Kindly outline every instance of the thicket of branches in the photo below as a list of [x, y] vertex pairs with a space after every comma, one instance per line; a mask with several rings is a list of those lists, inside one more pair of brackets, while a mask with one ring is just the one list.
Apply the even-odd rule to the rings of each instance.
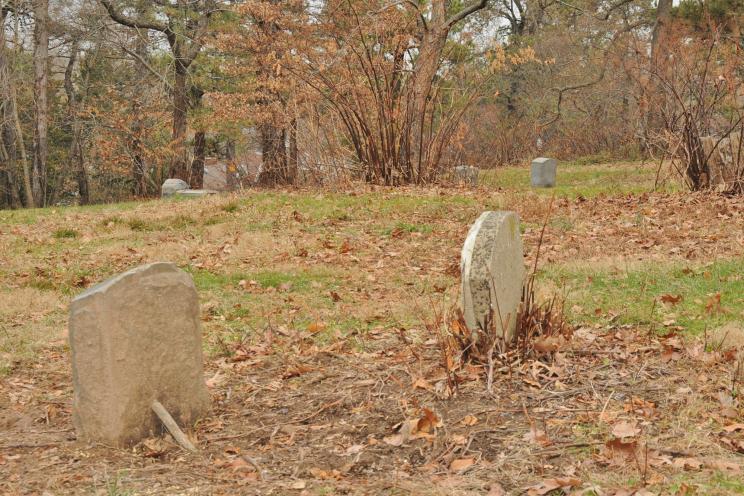
[[0, 43], [0, 208], [40, 206], [65, 202], [87, 203], [156, 195], [164, 178], [179, 177], [199, 188], [206, 160], [216, 158], [231, 163], [243, 182], [271, 186], [309, 181], [358, 180], [388, 185], [432, 183], [454, 165], [492, 167], [523, 162], [537, 154], [603, 159], [648, 156], [669, 162], [686, 176], [691, 189], [715, 188], [741, 193], [742, 166], [739, 157], [743, 95], [741, 88], [742, 7], [736, 0], [683, 0], [675, 7], [670, 0], [460, 0], [0, 0], [3, 26]]

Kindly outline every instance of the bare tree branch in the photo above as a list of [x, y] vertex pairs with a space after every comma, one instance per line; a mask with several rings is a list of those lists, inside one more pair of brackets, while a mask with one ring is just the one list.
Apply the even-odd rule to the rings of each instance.
[[131, 28], [140, 29], [148, 29], [158, 31], [167, 35], [173, 32], [168, 25], [149, 20], [139, 19], [140, 18], [134, 19], [127, 16], [115, 8], [110, 0], [99, 0], [101, 4], [105, 7], [111, 19], [120, 24]]
[[446, 26], [451, 27], [453, 26], [470, 15], [486, 7], [488, 0], [478, 0], [451, 16], [445, 23]]

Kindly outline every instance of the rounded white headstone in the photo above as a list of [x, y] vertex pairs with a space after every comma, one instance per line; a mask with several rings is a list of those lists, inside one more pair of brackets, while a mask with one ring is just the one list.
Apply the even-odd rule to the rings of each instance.
[[461, 292], [461, 304], [466, 324], [472, 331], [483, 330], [492, 311], [494, 327], [509, 339], [513, 338], [522, 292], [525, 272], [519, 218], [516, 213], [487, 211], [482, 214], [471, 227], [464, 244], [461, 256], [462, 283]]
[[164, 197], [170, 196], [182, 190], [187, 190], [190, 188], [189, 184], [180, 179], [172, 178], [166, 180], [161, 187], [161, 196]]

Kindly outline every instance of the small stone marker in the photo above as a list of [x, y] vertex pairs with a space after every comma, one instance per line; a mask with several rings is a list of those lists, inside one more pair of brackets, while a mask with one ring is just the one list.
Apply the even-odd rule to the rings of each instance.
[[125, 272], [89, 289], [74, 299], [71, 303], [69, 329], [73, 375], [73, 422], [80, 438], [116, 446], [127, 446], [162, 430], [158, 417], [153, 412], [153, 402], [159, 402], [181, 426], [190, 426], [208, 412], [210, 399], [204, 382], [198, 296], [191, 276], [171, 263], [152, 263]]
[[183, 189], [185, 190], [180, 190], [176, 192], [176, 196], [195, 197], [199, 197], [217, 194], [218, 192], [213, 190], [203, 189]]
[[556, 183], [557, 160], [553, 159], [540, 157], [532, 161], [531, 168], [531, 183], [533, 187], [554, 187]]
[[190, 188], [189, 184], [184, 181], [180, 179], [171, 178], [166, 180], [161, 187], [161, 197], [167, 197], [172, 195], [182, 190], [187, 190]]
[[497, 211], [485, 211], [470, 228], [462, 250], [461, 259], [462, 282], [461, 303], [466, 324], [472, 330], [484, 329], [491, 310], [493, 310], [494, 327], [509, 339], [514, 335], [518, 310], [520, 305], [525, 272], [519, 218], [515, 212]]
[[479, 168], [465, 165], [455, 167], [455, 177], [458, 183], [465, 184], [475, 187], [478, 185], [478, 181], [480, 169]]

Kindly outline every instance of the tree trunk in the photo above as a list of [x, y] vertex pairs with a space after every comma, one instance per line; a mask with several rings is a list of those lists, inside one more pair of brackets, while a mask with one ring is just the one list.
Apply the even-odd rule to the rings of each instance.
[[668, 51], [668, 33], [671, 21], [672, 0], [659, 0], [656, 12], [656, 19], [652, 34], [649, 72], [651, 76], [648, 86], [645, 100], [646, 106], [645, 118], [643, 120], [643, 135], [647, 141], [651, 133], [659, 129], [662, 125], [658, 109], [664, 105], [665, 100], [664, 91], [659, 79], [664, 76]]
[[413, 149], [412, 170], [409, 166], [407, 181], [417, 183], [422, 180], [428, 166], [429, 150], [426, 126], [430, 109], [431, 90], [439, 68], [442, 54], [450, 29], [445, 25], [435, 25], [436, 22], [442, 23], [443, 12], [438, 19], [433, 12], [429, 30], [426, 31], [421, 42], [418, 57], [415, 64], [413, 87], [413, 99], [414, 107], [411, 145]]
[[36, 0], [34, 11], [35, 26], [34, 31], [34, 53], [33, 57], [34, 73], [35, 123], [32, 189], [36, 204], [42, 206], [46, 205], [47, 186], [46, 182], [48, 147], [48, 111], [47, 96], [48, 74], [48, 43], [49, 39], [48, 26], [48, 0]]
[[194, 158], [191, 165], [191, 180], [190, 184], [192, 188], [197, 189], [203, 188], [203, 183], [206, 153], [206, 134], [204, 130], [200, 130], [195, 133], [194, 142]]
[[652, 70], [656, 70], [659, 66], [660, 60], [664, 58], [669, 49], [665, 45], [667, 41], [667, 36], [670, 25], [671, 17], [671, 12], [673, 5], [673, 0], [658, 0], [658, 5], [656, 11], [656, 18], [652, 34], [651, 49], [651, 60]]
[[85, 167], [82, 143], [82, 126], [78, 118], [78, 98], [75, 91], [72, 79], [75, 64], [77, 59], [78, 45], [76, 41], [71, 48], [71, 53], [65, 73], [64, 86], [68, 101], [67, 117], [69, 130], [71, 135], [71, 143], [68, 153], [69, 163], [69, 170], [72, 171], [78, 186], [79, 202], [82, 206], [90, 203], [89, 190], [89, 184], [87, 174]]
[[289, 154], [288, 161], [289, 175], [296, 179], [299, 168], [299, 157], [298, 140], [297, 138], [298, 134], [297, 132], [298, 120], [294, 117], [290, 123], [289, 134]]
[[4, 182], [7, 189], [5, 196], [7, 205], [14, 209], [21, 206], [16, 176], [16, 160], [14, 135], [9, 123], [13, 122], [9, 109], [12, 104], [10, 96], [10, 70], [8, 66], [5, 39], [5, 27], [4, 22], [7, 13], [3, 10], [0, 26], [0, 89], [2, 93], [2, 110], [0, 128], [0, 157], [4, 170], [0, 169], [0, 174], [5, 176]]
[[9, 103], [13, 126], [12, 131], [14, 138], [15, 148], [21, 163], [23, 174], [23, 181], [25, 201], [26, 208], [34, 208], [37, 204], [34, 199], [32, 183], [25, 143], [23, 136], [23, 132], [18, 112], [16, 93], [15, 89], [11, 84], [9, 98]]
[[[147, 166], [144, 156], [144, 148], [142, 142], [142, 134], [145, 127], [142, 106], [145, 90], [141, 85], [136, 85], [132, 90], [131, 113], [132, 118], [128, 142], [128, 146], [132, 159], [131, 173], [132, 177], [132, 194], [136, 197], [144, 197], [148, 195]], [[148, 30], [137, 29], [134, 52], [144, 62], [147, 58]], [[147, 70], [143, 63], [137, 63], [135, 71], [138, 80], [144, 81], [147, 76]]]
[[287, 166], [286, 139], [286, 131], [272, 124], [264, 124], [260, 126], [262, 149], [262, 157], [263, 167], [258, 179], [259, 184], [266, 186], [273, 186], [283, 184], [291, 184], [294, 178], [289, 175]]
[[0, 140], [0, 158], [4, 167], [4, 170], [0, 169], [0, 178], [3, 182], [3, 187], [5, 191], [3, 195], [3, 200], [6, 205], [14, 209], [19, 208], [21, 205], [20, 199], [18, 195], [18, 188], [16, 184], [15, 173], [15, 162], [11, 157], [6, 147], [4, 138], [5, 134], [3, 132], [3, 136]]
[[418, 57], [415, 62], [413, 78], [413, 115], [411, 147], [413, 156], [411, 165], [405, 168], [406, 182], [420, 183], [427, 173], [429, 154], [429, 141], [426, 128], [430, 106], [431, 93], [435, 78], [440, 65], [442, 55], [451, 26], [447, 23], [447, 2], [443, 0], [432, 0], [431, 19], [421, 38]]
[[188, 73], [188, 68], [183, 66], [177, 59], [175, 63], [175, 75], [173, 89], [173, 126], [172, 131], [173, 159], [169, 177], [181, 179], [188, 183], [190, 179], [187, 161], [186, 139], [188, 122], [187, 120], [189, 103], [187, 79]]

